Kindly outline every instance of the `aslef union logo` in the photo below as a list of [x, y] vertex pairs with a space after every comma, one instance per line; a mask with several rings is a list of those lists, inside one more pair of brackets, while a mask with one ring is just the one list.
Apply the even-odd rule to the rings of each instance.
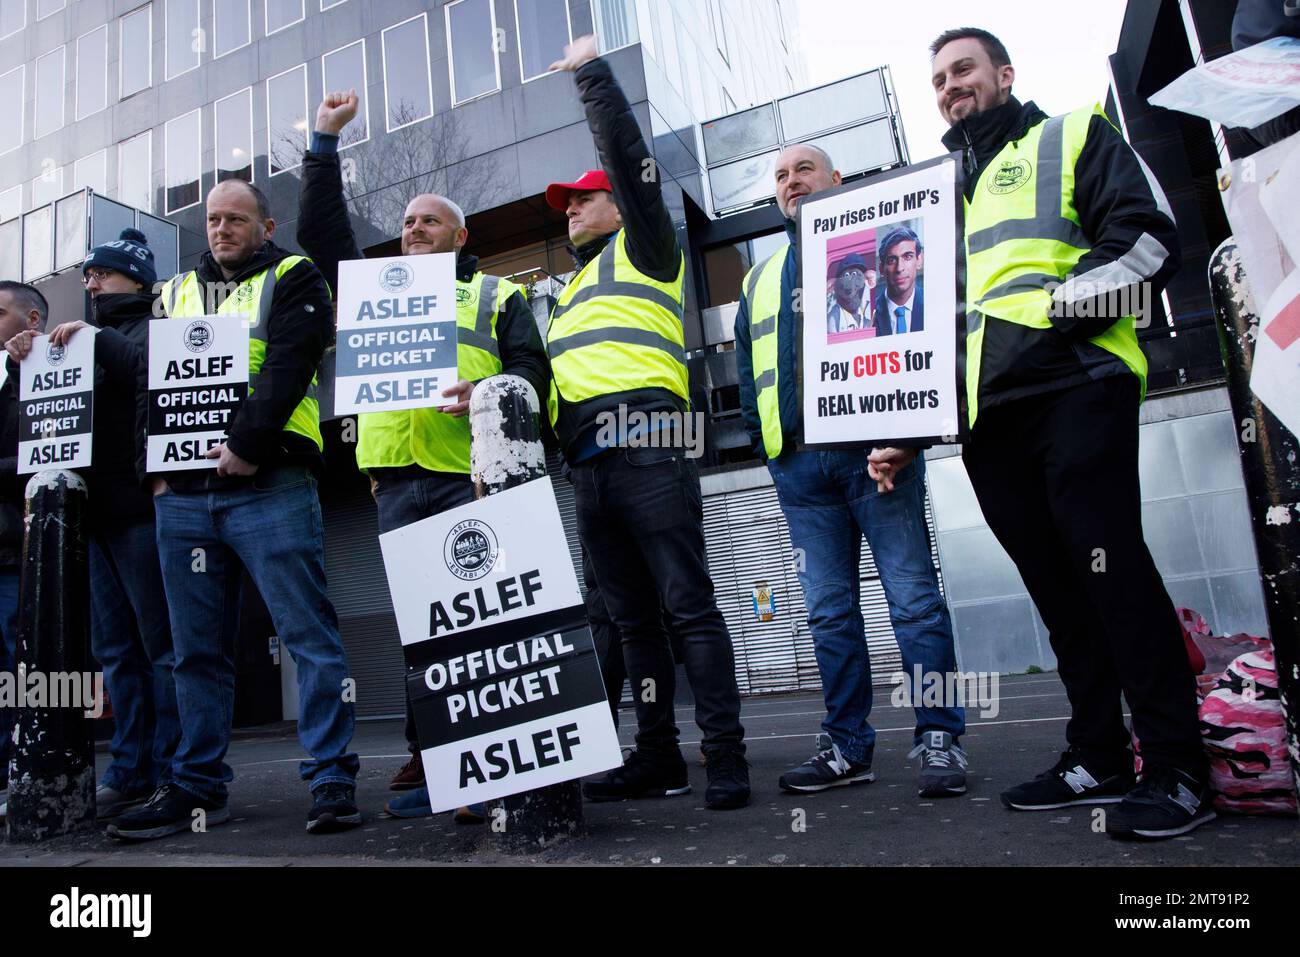
[[1025, 184], [1032, 177], [1032, 165], [1026, 158], [1016, 160], [1005, 160], [994, 172], [990, 179], [988, 188], [991, 193], [1000, 195], [1015, 191]]
[[56, 367], [62, 364], [66, 357], [66, 346], [48, 342], [46, 350], [46, 358], [49, 364]]
[[213, 340], [213, 330], [211, 325], [203, 320], [195, 320], [186, 327], [184, 334], [184, 342], [187, 349], [192, 352], [198, 353], [207, 351], [211, 347]]
[[488, 525], [476, 519], [467, 519], [453, 526], [445, 540], [444, 556], [448, 569], [458, 578], [468, 581], [478, 580], [488, 574], [497, 561], [499, 551], [496, 535]]
[[413, 272], [407, 264], [400, 262], [390, 262], [382, 268], [379, 277], [379, 281], [381, 288], [390, 293], [398, 293], [410, 287], [414, 280]]

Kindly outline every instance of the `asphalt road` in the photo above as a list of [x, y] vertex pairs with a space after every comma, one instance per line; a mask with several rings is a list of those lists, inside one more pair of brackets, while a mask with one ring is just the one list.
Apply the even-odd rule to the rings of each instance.
[[[1300, 865], [1300, 825], [1295, 818], [1222, 816], [1188, 836], [1154, 844], [1128, 844], [1093, 831], [1091, 808], [1016, 814], [1000, 806], [998, 792], [1051, 766], [1063, 746], [1067, 701], [1055, 674], [1003, 677], [996, 714], [968, 713], [968, 731], [963, 741], [971, 760], [968, 795], [940, 800], [920, 800], [907, 754], [911, 746], [911, 711], [890, 706], [888, 689], [877, 688], [875, 782], [811, 795], [786, 795], [777, 789], [778, 775], [809, 757], [823, 712], [820, 697], [805, 694], [747, 699], [743, 706], [754, 794], [750, 807], [736, 811], [708, 811], [702, 804], [707, 775], [698, 762], [698, 734], [688, 707], [677, 712], [694, 792], [683, 797], [585, 806], [586, 834], [528, 858], [503, 857], [489, 847], [485, 827], [456, 825], [448, 815], [409, 821], [383, 817], [387, 781], [406, 758], [400, 722], [361, 722], [353, 743], [363, 758], [357, 798], [367, 819], [361, 828], [337, 835], [311, 836], [304, 828], [309, 798], [296, 770], [303, 752], [294, 736], [245, 738], [233, 743], [228, 759], [236, 774], [231, 793], [232, 821], [203, 834], [188, 833], [144, 844], [118, 844], [98, 831], [57, 839], [37, 848], [0, 845], [0, 866], [261, 864], [266, 865], [497, 864], [531, 860], [556, 864], [712, 865], [1219, 865]], [[620, 738], [630, 744], [632, 716], [625, 712]]]

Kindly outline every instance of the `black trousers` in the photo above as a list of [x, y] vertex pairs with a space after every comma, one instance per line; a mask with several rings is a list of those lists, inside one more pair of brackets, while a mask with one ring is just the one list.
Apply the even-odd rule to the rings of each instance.
[[610, 617], [592, 566], [591, 559], [584, 546], [582, 550], [583, 575], [586, 592], [584, 602], [605, 690], [615, 727], [619, 725], [619, 705], [626, 676], [626, 669], [624, 664], [621, 633]]
[[635, 702], [638, 723], [637, 748], [650, 753], [676, 750], [679, 732], [674, 720], [675, 670], [669, 634], [680, 640], [682, 660], [696, 701], [695, 714], [706, 752], [742, 745], [743, 731], [739, 719], [740, 703], [731, 640], [715, 599], [707, 564], [698, 469], [679, 449], [619, 448], [572, 467], [579, 533], [610, 617], [622, 635], [623, 655]]
[[1174, 609], [1142, 536], [1138, 467], [1138, 380], [1132, 375], [1117, 375], [1061, 391], [1013, 401], [981, 412], [962, 457], [988, 525], [1014, 561], [1047, 628], [1073, 712], [1065, 733], [1070, 744], [1109, 762], [1120, 758], [1130, 740], [1122, 719], [1121, 692], [1128, 703], [1145, 763], [1172, 765], [1204, 779], [1206, 763], [1200, 740], [1194, 681]]

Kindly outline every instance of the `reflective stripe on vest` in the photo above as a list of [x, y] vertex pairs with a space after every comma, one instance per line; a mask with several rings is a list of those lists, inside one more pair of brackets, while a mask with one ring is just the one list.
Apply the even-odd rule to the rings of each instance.
[[[455, 417], [431, 408], [365, 413], [358, 415], [357, 466], [362, 469], [418, 465], [431, 471], [462, 474], [470, 473], [470, 432], [468, 416]], [[512, 294], [522, 291], [522, 287], [503, 279], [477, 272], [468, 282], [457, 282], [457, 370], [459, 379], [477, 381], [502, 371], [496, 326], [501, 310]]]
[[783, 435], [779, 405], [778, 328], [781, 299], [781, 278], [789, 246], [788, 242], [765, 261], [751, 268], [744, 278], [742, 289], [750, 313], [751, 360], [757, 405], [760, 419], [765, 452], [769, 459], [776, 459], [783, 450]]
[[[1063, 282], [1092, 247], [1073, 204], [1075, 166], [1084, 147], [1092, 116], [1103, 113], [1098, 105], [1041, 121], [1020, 139], [1006, 144], [982, 172], [970, 200], [966, 200], [967, 297], [966, 382], [970, 424], [976, 423], [985, 315], [1032, 328], [1049, 329], [1053, 301], [1050, 289]], [[1132, 316], [1118, 320], [1106, 332], [1089, 340], [1120, 358], [1139, 378], [1144, 396], [1147, 364], [1137, 340]]]
[[[204, 315], [244, 315], [248, 317], [250, 333], [249, 346], [249, 395], [253, 394], [266, 353], [270, 310], [275, 288], [280, 278], [299, 263], [311, 261], [305, 257], [289, 255], [270, 268], [239, 282], [220, 304], [216, 304], [214, 289], [205, 296], [204, 285], [193, 271], [175, 276], [165, 284], [161, 295], [171, 318], [186, 318]], [[303, 398], [295, 408], [283, 428], [312, 440], [323, 452], [323, 441], [320, 428], [317, 378], [314, 374]]]
[[639, 271], [627, 256], [625, 231], [620, 230], [593, 261], [587, 263], [563, 290], [551, 315], [546, 342], [553, 375], [548, 403], [552, 425], [558, 420], [558, 398], [575, 403], [604, 395], [649, 388], [664, 388], [689, 403], [683, 324], [684, 255], [673, 282], [659, 282]]

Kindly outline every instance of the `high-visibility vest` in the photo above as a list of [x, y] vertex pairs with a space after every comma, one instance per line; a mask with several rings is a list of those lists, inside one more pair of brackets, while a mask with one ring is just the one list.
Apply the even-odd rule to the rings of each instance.
[[[1085, 144], [1092, 116], [1103, 113], [1099, 105], [1044, 120], [1031, 128], [1021, 139], [1008, 143], [986, 167], [965, 205], [967, 296], [966, 381], [970, 425], [976, 422], [985, 315], [1032, 328], [1051, 328], [1048, 312], [1054, 301], [1045, 286], [1063, 282], [1091, 247], [1074, 204], [1074, 169]], [[1088, 340], [1120, 358], [1139, 379], [1141, 395], [1145, 395], [1147, 364], [1136, 337], [1134, 317], [1122, 317], [1100, 335]]]
[[788, 241], [766, 260], [752, 267], [743, 279], [742, 290], [749, 309], [752, 371], [765, 451], [769, 459], [776, 459], [783, 450], [783, 434], [779, 409], [778, 326], [781, 301], [781, 279], [789, 245]]
[[[470, 429], [468, 416], [456, 417], [431, 408], [365, 413], [358, 415], [357, 466], [362, 469], [416, 465], [431, 471], [465, 474], [470, 473]], [[497, 322], [503, 305], [522, 287], [503, 279], [477, 272], [468, 282], [457, 282], [457, 370], [459, 379], [475, 381], [500, 373], [502, 367], [497, 336]]]
[[[311, 261], [305, 257], [290, 255], [259, 273], [240, 282], [216, 309], [217, 315], [246, 315], [250, 322], [249, 357], [249, 395], [253, 394], [266, 352], [270, 310], [276, 284], [283, 275], [300, 263]], [[208, 314], [208, 298], [195, 270], [172, 277], [163, 287], [162, 296], [169, 318], [187, 318]], [[317, 377], [315, 373], [304, 396], [282, 428], [312, 440], [323, 452], [323, 442], [320, 427]]]
[[648, 388], [664, 388], [689, 403], [683, 324], [684, 255], [674, 281], [662, 282], [645, 275], [633, 265], [627, 253], [625, 230], [619, 230], [598, 256], [586, 264], [563, 290], [551, 314], [547, 338], [552, 375], [548, 406], [552, 426], [558, 421], [558, 398], [574, 404], [599, 396]]

